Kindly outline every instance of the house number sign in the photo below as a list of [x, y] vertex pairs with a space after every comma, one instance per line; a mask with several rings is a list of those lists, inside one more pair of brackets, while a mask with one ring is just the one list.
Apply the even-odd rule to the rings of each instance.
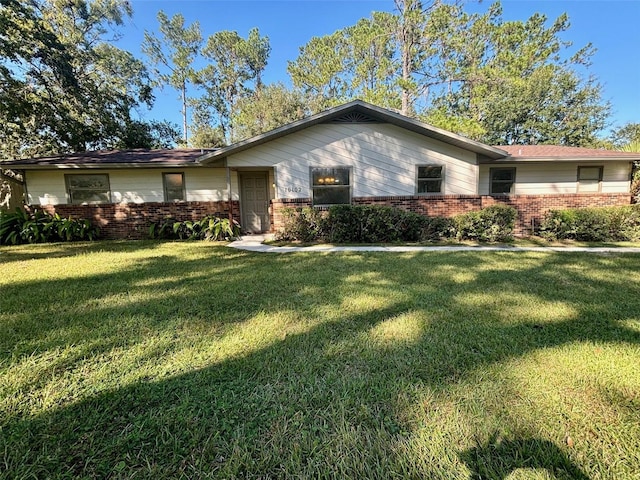
[[301, 193], [302, 191], [302, 187], [293, 186], [289, 186], [287, 187], [283, 187], [284, 191], [288, 193]]

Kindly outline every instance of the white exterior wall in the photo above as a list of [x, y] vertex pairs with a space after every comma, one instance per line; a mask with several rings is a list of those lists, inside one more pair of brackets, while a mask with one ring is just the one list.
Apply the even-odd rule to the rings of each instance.
[[58, 170], [54, 171], [38, 171], [26, 170], [25, 177], [27, 188], [27, 203], [33, 205], [46, 205], [67, 204], [65, 180], [63, 172]]
[[[130, 169], [114, 169], [110, 170], [94, 169], [26, 170], [28, 203], [44, 205], [67, 204], [65, 174], [109, 174], [111, 197], [113, 203], [129, 203], [164, 202], [164, 195], [162, 174], [166, 172], [184, 172], [187, 201], [221, 201], [227, 199], [227, 189], [226, 170], [222, 168], [189, 168], [149, 169], [134, 168]], [[231, 171], [232, 193], [233, 198], [237, 200], [239, 196], [237, 174]]]
[[333, 167], [352, 166], [352, 197], [416, 195], [416, 166], [430, 164], [445, 165], [443, 194], [477, 194], [477, 172], [476, 157], [474, 153], [434, 140], [389, 124], [364, 124], [320, 124], [229, 156], [227, 160], [229, 167], [258, 167], [271, 166], [275, 167], [277, 189], [276, 198], [311, 198], [310, 183], [310, 167], [315, 166]]
[[[222, 168], [193, 168], [191, 169], [185, 169], [185, 186], [187, 194], [187, 201], [227, 201], [227, 188], [226, 169]], [[232, 197], [235, 201], [239, 199], [239, 195], [238, 178], [237, 173], [232, 171], [231, 178]]]
[[560, 194], [577, 193], [577, 182], [578, 166], [603, 166], [603, 180], [601, 186], [601, 193], [626, 193], [630, 191], [630, 166], [629, 162], [543, 162], [536, 163], [500, 164], [491, 165], [485, 164], [480, 165], [479, 186], [479, 194], [488, 196], [490, 185], [490, 168], [516, 168], [515, 185], [514, 194], [524, 195], [547, 194]]

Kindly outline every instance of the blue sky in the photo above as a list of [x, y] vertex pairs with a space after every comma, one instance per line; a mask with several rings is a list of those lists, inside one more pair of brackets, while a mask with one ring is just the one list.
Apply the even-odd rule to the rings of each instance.
[[[269, 37], [272, 51], [264, 77], [265, 82], [283, 81], [288, 84], [287, 61], [297, 58], [300, 48], [313, 37], [328, 34], [370, 15], [372, 11], [393, 11], [393, 0], [267, 0], [260, 1], [242, 0], [228, 1], [208, 0], [131, 0], [134, 15], [121, 30], [123, 37], [118, 45], [143, 58], [140, 48], [145, 30], [157, 31], [156, 13], [161, 9], [170, 16], [176, 13], [182, 13], [187, 23], [199, 20], [204, 38], [220, 30], [235, 30], [244, 38], [252, 27], [258, 27], [261, 34]], [[590, 71], [604, 86], [604, 96], [613, 106], [613, 127], [629, 122], [640, 122], [640, 0], [503, 0], [503, 19], [508, 20], [525, 20], [537, 12], [545, 14], [551, 21], [566, 11], [572, 25], [562, 38], [573, 42], [572, 52], [590, 42], [597, 48]], [[140, 112], [145, 119], [167, 119], [181, 125], [178, 93], [169, 88], [156, 92], [156, 104], [150, 112]], [[481, 3], [468, 1], [466, 8], [471, 11], [484, 11], [491, 2], [485, 0]]]

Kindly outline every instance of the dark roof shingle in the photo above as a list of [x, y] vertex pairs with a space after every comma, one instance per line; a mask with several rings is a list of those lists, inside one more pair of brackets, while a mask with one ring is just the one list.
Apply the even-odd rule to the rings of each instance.
[[619, 151], [576, 147], [548, 145], [510, 145], [506, 146], [496, 146], [496, 147], [509, 153], [511, 157], [515, 159], [522, 158], [561, 158], [565, 159], [578, 158], [629, 158], [630, 160], [640, 158], [640, 153], [623, 152]]
[[0, 165], [10, 166], [14, 165], [35, 166], [63, 166], [67, 165], [90, 166], [121, 165], [138, 165], [177, 166], [193, 164], [197, 166], [197, 161], [202, 155], [211, 151], [211, 149], [158, 149], [154, 150], [142, 149], [132, 149], [128, 150], [111, 150], [93, 151], [10, 161], [4, 162]]

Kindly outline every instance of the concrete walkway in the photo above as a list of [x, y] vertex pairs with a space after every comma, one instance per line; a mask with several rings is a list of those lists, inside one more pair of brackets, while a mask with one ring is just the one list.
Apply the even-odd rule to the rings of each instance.
[[247, 251], [271, 253], [314, 252], [343, 252], [347, 251], [364, 252], [407, 252], [430, 251], [458, 252], [463, 251], [508, 251], [521, 252], [525, 251], [546, 252], [579, 252], [602, 253], [640, 253], [640, 247], [532, 247], [510, 246], [343, 246], [317, 245], [304, 247], [286, 246], [281, 247], [262, 244], [266, 240], [271, 240], [274, 235], [259, 235], [246, 235], [228, 245], [229, 247]]

